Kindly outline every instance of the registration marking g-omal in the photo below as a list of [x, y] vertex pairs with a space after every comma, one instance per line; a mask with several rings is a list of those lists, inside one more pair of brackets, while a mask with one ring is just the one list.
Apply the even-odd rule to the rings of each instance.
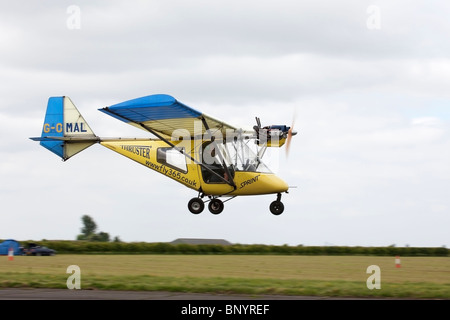
[[[66, 126], [65, 131], [68, 132], [87, 132], [85, 125], [86, 124], [82, 122], [78, 123], [79, 122], [71, 123], [69, 122], [65, 124]], [[43, 132], [48, 133], [54, 131], [61, 133], [63, 132], [63, 124], [61, 123], [57, 123], [53, 126], [48, 123], [45, 123], [43, 127]]]

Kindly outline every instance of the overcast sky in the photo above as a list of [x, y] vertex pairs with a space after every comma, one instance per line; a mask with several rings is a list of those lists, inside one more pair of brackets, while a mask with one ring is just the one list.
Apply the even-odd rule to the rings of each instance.
[[[0, 237], [21, 240], [61, 239], [74, 240], [80, 232], [82, 215], [90, 215], [98, 225], [98, 229], [124, 241], [171, 241], [177, 238], [220, 238], [235, 243], [287, 245], [410, 246], [450, 246], [450, 4], [443, 1], [260, 1], [2, 1], [0, 7], [0, 198], [1, 212]], [[149, 136], [144, 132], [99, 112], [99, 108], [155, 93], [165, 93], [200, 111], [234, 125], [252, 127], [258, 115], [263, 125], [295, 123], [298, 134], [294, 137], [288, 159], [282, 149], [276, 152], [272, 169], [293, 188], [282, 199], [286, 208], [281, 216], [273, 216], [268, 209], [275, 195], [239, 197], [225, 203], [224, 211], [215, 217], [207, 209], [197, 216], [187, 210], [187, 203], [196, 192], [99, 145], [95, 145], [65, 162], [28, 138], [40, 135], [48, 97], [69, 95], [98, 137]]]

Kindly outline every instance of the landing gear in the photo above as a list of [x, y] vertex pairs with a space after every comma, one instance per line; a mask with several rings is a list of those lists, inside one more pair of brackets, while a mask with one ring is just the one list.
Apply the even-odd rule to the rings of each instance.
[[223, 202], [219, 199], [217, 198], [213, 198], [209, 203], [208, 208], [212, 214], [219, 214], [223, 211], [224, 207], [224, 206]]
[[283, 213], [284, 209], [284, 205], [281, 201], [281, 193], [278, 193], [277, 198], [277, 200], [276, 200], [271, 203], [269, 208], [270, 208], [271, 213], [275, 215], [279, 215]]
[[211, 213], [216, 215], [221, 213], [223, 211], [224, 207], [224, 202], [228, 201], [232, 199], [237, 196], [235, 196], [231, 197], [231, 198], [224, 201], [220, 200], [217, 196], [208, 195], [209, 200], [203, 201], [202, 198], [206, 196], [205, 194], [201, 193], [199, 193], [199, 197], [193, 198], [188, 202], [188, 208], [191, 213], [195, 214], [199, 214], [204, 210], [205, 204], [206, 202], [210, 202], [208, 204], [208, 208]]
[[272, 214], [276, 215], [280, 215], [284, 210], [284, 206], [282, 202], [280, 201], [273, 201], [270, 205], [270, 210]]
[[203, 211], [205, 206], [203, 201], [199, 198], [193, 198], [189, 201], [188, 206], [188, 208], [191, 213], [195, 214], [199, 214]]

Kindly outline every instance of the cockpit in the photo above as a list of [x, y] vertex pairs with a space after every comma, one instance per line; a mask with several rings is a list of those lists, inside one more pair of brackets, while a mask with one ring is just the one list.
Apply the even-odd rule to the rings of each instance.
[[[271, 173], [270, 169], [261, 160], [262, 155], [257, 150], [253, 151], [248, 144], [255, 144], [255, 150], [257, 147], [254, 140], [250, 139], [235, 139], [224, 143], [222, 141], [218, 142], [208, 141], [203, 143], [201, 150], [202, 169], [203, 180], [208, 183], [226, 183], [230, 174], [233, 178], [235, 173], [236, 172], [242, 171], [251, 172]], [[216, 175], [210, 171], [217, 173]]]

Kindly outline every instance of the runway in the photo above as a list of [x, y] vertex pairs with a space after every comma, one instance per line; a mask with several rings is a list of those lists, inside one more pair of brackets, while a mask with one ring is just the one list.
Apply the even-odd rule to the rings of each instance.
[[0, 300], [198, 300], [256, 300], [270, 300], [274, 301], [279, 300], [379, 300], [379, 298], [343, 297], [300, 296], [280, 295], [251, 295], [200, 293], [190, 293], [157, 291], [124, 291], [102, 290], [80, 290], [58, 289], [13, 288], [0, 289]]

